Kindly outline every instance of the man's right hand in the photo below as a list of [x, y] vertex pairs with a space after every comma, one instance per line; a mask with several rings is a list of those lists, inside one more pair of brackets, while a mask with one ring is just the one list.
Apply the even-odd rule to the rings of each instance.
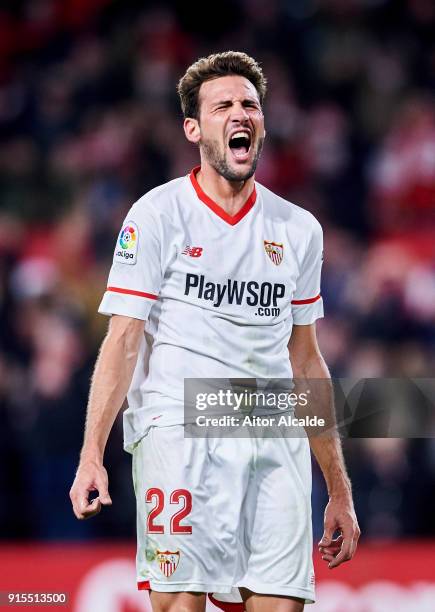
[[[77, 518], [81, 520], [90, 518], [99, 513], [102, 505], [111, 505], [112, 503], [108, 490], [108, 479], [107, 472], [103, 465], [92, 462], [86, 462], [79, 465], [74, 482], [70, 491], [70, 498], [72, 502], [74, 514]], [[98, 491], [99, 496], [89, 502], [89, 494], [94, 491]]]

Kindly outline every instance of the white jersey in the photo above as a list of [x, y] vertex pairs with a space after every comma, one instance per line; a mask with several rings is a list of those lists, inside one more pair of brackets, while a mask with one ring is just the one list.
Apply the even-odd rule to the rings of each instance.
[[151, 425], [174, 425], [183, 423], [184, 378], [290, 378], [292, 374], [287, 347], [293, 325], [308, 325], [323, 315], [320, 282], [322, 255], [322, 229], [316, 219], [307, 211], [279, 197], [258, 183], [242, 208], [235, 216], [230, 216], [204, 193], [195, 178], [199, 168], [195, 168], [190, 175], [169, 182], [149, 192], [136, 202], [127, 215], [117, 242], [107, 288], [99, 309], [103, 314], [117, 314], [145, 320], [145, 333], [128, 397], [129, 408], [124, 414], [125, 447], [128, 451], [145, 435]]

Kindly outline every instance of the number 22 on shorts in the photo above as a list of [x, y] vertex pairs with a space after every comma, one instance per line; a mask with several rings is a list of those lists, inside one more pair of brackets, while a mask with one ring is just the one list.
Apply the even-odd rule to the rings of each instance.
[[[183, 502], [183, 506], [172, 515], [170, 521], [170, 534], [192, 534], [192, 525], [180, 525], [181, 521], [189, 515], [192, 509], [192, 494], [186, 489], [175, 489], [170, 495], [170, 503], [178, 505]], [[147, 490], [145, 496], [145, 500], [147, 504], [154, 504], [147, 516], [147, 533], [154, 534], [163, 534], [165, 531], [165, 526], [160, 524], [155, 524], [156, 518], [160, 515], [164, 508], [165, 500], [165, 496], [163, 491], [156, 486]]]

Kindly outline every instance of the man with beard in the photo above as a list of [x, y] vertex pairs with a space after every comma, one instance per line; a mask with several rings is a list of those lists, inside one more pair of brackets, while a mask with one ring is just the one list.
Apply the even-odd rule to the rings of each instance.
[[[125, 449], [132, 452], [138, 528], [137, 579], [139, 588], [149, 589], [154, 612], [204, 611], [206, 594], [212, 592], [215, 605], [225, 610], [235, 594], [248, 612], [297, 612], [314, 599], [311, 516], [311, 472], [309, 442], [306, 437], [185, 438], [184, 378], [275, 379], [297, 377], [326, 379], [329, 375], [316, 341], [315, 320], [323, 315], [320, 282], [323, 230], [310, 213], [286, 201], [255, 182], [254, 174], [265, 136], [262, 107], [267, 85], [259, 64], [242, 52], [225, 52], [200, 59], [188, 68], [178, 87], [183, 112], [185, 137], [199, 148], [201, 164], [188, 175], [151, 190], [133, 205], [122, 226], [106, 291], [99, 311], [112, 316], [108, 333], [103, 343], [91, 386], [84, 443], [71, 497], [76, 517], [83, 519], [98, 513], [102, 505], [111, 504], [103, 456], [108, 435], [127, 392], [129, 406], [124, 415]], [[326, 478], [330, 499], [325, 514], [325, 533], [319, 547], [331, 569], [353, 556], [359, 534], [350, 487], [338, 439], [316, 437], [309, 441]], [[90, 502], [88, 493], [97, 490], [100, 496]]]

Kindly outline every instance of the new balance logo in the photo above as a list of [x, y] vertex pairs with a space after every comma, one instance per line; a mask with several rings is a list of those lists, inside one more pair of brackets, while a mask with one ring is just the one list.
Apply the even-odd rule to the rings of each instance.
[[182, 254], [187, 255], [191, 257], [199, 257], [202, 255], [203, 249], [202, 247], [190, 247], [188, 244], [182, 252]]

